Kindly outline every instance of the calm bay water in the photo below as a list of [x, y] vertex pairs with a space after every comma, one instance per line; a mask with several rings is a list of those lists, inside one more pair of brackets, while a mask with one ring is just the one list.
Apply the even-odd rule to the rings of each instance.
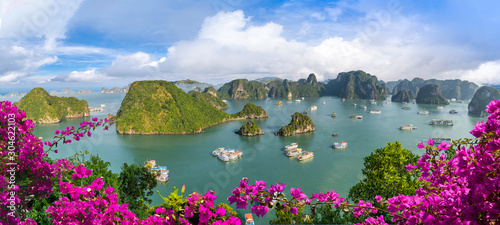
[[[424, 153], [415, 145], [432, 137], [449, 137], [454, 139], [472, 136], [468, 133], [481, 118], [467, 116], [467, 103], [453, 103], [439, 110], [435, 105], [410, 104], [406, 105], [399, 103], [385, 104], [385, 101], [378, 101], [382, 106], [361, 100], [348, 100], [344, 102], [335, 98], [324, 97], [320, 98], [307, 98], [298, 103], [292, 102], [287, 104], [285, 99], [260, 100], [250, 100], [255, 104], [264, 107], [271, 118], [254, 120], [266, 134], [258, 137], [243, 137], [233, 133], [246, 121], [233, 121], [207, 128], [204, 133], [187, 135], [119, 135], [113, 125], [109, 131], [96, 131], [92, 137], [67, 145], [60, 146], [58, 155], [51, 152], [50, 156], [54, 158], [68, 157], [80, 151], [89, 150], [91, 154], [97, 154], [106, 161], [111, 162], [113, 171], [118, 172], [123, 163], [137, 163], [142, 165], [146, 160], [153, 159], [160, 165], [167, 166], [170, 171], [170, 181], [166, 183], [159, 183], [156, 189], [165, 196], [176, 188], [186, 184], [186, 192], [214, 190], [219, 197], [217, 202], [225, 202], [232, 189], [238, 185], [242, 177], [247, 177], [250, 181], [263, 180], [270, 184], [281, 182], [288, 184], [286, 191], [291, 187], [301, 187], [305, 193], [322, 192], [333, 190], [346, 197], [350, 187], [357, 183], [360, 178], [363, 165], [363, 158], [375, 149], [384, 147], [388, 142], [398, 141], [406, 148], [417, 154]], [[289, 137], [280, 137], [272, 135], [281, 127], [289, 123], [293, 113], [302, 112], [312, 105], [317, 105], [317, 111], [307, 112], [317, 127], [313, 133], [301, 134]], [[90, 114], [94, 117], [104, 118], [109, 112], [115, 115], [125, 94], [92, 94], [75, 96], [89, 101], [89, 106], [94, 107], [105, 104], [104, 111]], [[54, 130], [79, 124], [84, 118], [62, 120], [62, 123], [37, 125], [35, 135], [44, 137], [44, 141], [52, 139]], [[315, 158], [301, 162], [286, 156], [282, 150], [284, 146], [295, 141], [304, 151], [314, 151]], [[237, 161], [225, 163], [212, 156], [211, 152], [218, 147], [235, 148], [244, 152], [243, 158]], [[231, 100], [227, 102], [230, 107], [226, 112], [233, 113], [240, 111], [248, 100]], [[428, 122], [433, 119], [451, 119], [455, 122], [453, 127], [429, 126]], [[332, 143], [346, 140], [349, 146], [344, 150], [336, 150], [331, 148]], [[411, 131], [402, 131], [397, 128], [406, 124], [412, 124], [419, 129]], [[275, 214], [271, 212], [264, 218], [255, 218], [257, 223], [267, 223]], [[154, 205], [162, 203], [161, 198], [156, 193], [152, 196]], [[363, 120], [354, 120], [348, 117], [353, 114], [363, 115]], [[369, 109], [381, 109], [383, 114], [368, 114]], [[420, 115], [416, 113], [422, 109], [430, 111], [430, 115]], [[367, 106], [366, 110], [353, 106], [354, 103]], [[19, 99], [0, 97], [1, 100], [17, 101]], [[279, 100], [283, 100], [283, 105], [278, 107], [274, 104]], [[459, 114], [448, 114], [451, 109], [457, 110]], [[242, 215], [251, 211], [247, 210], [238, 210]], [[403, 110], [402, 106], [410, 106], [412, 110]], [[338, 133], [339, 137], [331, 137], [330, 133]], [[337, 118], [330, 117], [335, 110]]]

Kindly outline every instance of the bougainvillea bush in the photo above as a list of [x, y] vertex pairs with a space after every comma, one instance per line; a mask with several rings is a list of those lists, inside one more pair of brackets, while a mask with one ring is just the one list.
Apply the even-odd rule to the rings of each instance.
[[[500, 224], [500, 101], [494, 100], [487, 107], [488, 116], [486, 122], [478, 122], [470, 133], [477, 139], [457, 142], [450, 148], [450, 143], [443, 142], [436, 146], [431, 139], [425, 144], [419, 142], [418, 147], [426, 150], [416, 165], [407, 164], [407, 171], [419, 173], [422, 185], [414, 195], [399, 195], [386, 199], [376, 196], [378, 208], [374, 207], [375, 203], [366, 201], [350, 202], [333, 191], [308, 195], [302, 192], [300, 187], [285, 191], [286, 184], [279, 183], [268, 186], [264, 181], [256, 181], [252, 184], [244, 177], [228, 199], [230, 204], [236, 203], [236, 208], [249, 209], [258, 216], [264, 216], [271, 208], [296, 214], [309, 204], [312, 214], [317, 206], [326, 205], [349, 212], [363, 224], [387, 224], [380, 212], [391, 214], [393, 223], [406, 224]], [[92, 174], [92, 169], [81, 165], [74, 165], [66, 159], [62, 159], [52, 164], [47, 162], [43, 146], [47, 145], [49, 150], [56, 151], [57, 144], [77, 141], [85, 136], [92, 136], [90, 131], [100, 127], [106, 128], [112, 122], [95, 119], [82, 122], [78, 128], [72, 127], [62, 131], [55, 131], [55, 141], [43, 143], [32, 134], [34, 123], [25, 119], [26, 115], [8, 102], [2, 102], [0, 106], [0, 145], [1, 149], [0, 182], [2, 189], [0, 193], [0, 217], [4, 218], [1, 224], [36, 224], [25, 215], [30, 210], [28, 202], [47, 196], [53, 191], [52, 177], [59, 180], [59, 192], [63, 195], [46, 210], [53, 224], [242, 224], [240, 220], [223, 207], [214, 205], [216, 194], [208, 190], [205, 194], [193, 193], [185, 198], [176, 194], [164, 199], [166, 203], [152, 208], [152, 215], [141, 221], [128, 208], [128, 204], [121, 204], [113, 187], [108, 185], [100, 178], [96, 178], [90, 185], [84, 186], [78, 181]]]

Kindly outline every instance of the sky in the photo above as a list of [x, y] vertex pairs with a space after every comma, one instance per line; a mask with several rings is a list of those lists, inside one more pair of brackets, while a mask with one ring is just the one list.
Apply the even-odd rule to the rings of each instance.
[[247, 78], [276, 77], [297, 80], [313, 72], [320, 81], [336, 78], [338, 73], [354, 70], [363, 70], [386, 82], [417, 77], [428, 79], [465, 79], [481, 85], [500, 84], [500, 26], [499, 1], [447, 0], [339, 0], [335, 1], [305, 0], [270, 1], [266, 0], [140, 0], [0, 0], [0, 90], [27, 90], [38, 86], [50, 89], [79, 88], [121, 87], [137, 80], [159, 79], [172, 81], [190, 79], [213, 84], [220, 84], [234, 79]]

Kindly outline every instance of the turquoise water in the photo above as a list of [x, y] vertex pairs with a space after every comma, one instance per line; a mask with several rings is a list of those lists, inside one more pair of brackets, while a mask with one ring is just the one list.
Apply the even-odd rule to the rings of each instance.
[[[187, 135], [155, 135], [145, 136], [116, 134], [114, 125], [109, 131], [96, 131], [92, 138], [60, 147], [58, 154], [50, 154], [55, 158], [66, 157], [83, 150], [88, 150], [93, 154], [98, 154], [106, 161], [111, 162], [113, 171], [118, 172], [123, 163], [137, 163], [142, 164], [149, 159], [155, 159], [158, 164], [169, 167], [171, 180], [167, 183], [159, 183], [156, 189], [166, 196], [175, 187], [186, 185], [186, 192], [214, 190], [219, 197], [217, 202], [225, 202], [232, 189], [239, 185], [240, 178], [247, 177], [250, 181], [263, 180], [270, 184], [281, 182], [286, 183], [290, 187], [301, 187], [306, 194], [334, 190], [345, 197], [350, 187], [357, 183], [360, 178], [363, 165], [363, 158], [375, 149], [384, 147], [387, 142], [399, 141], [406, 148], [417, 154], [424, 152], [416, 147], [417, 143], [436, 136], [453, 138], [472, 137], [468, 132], [473, 128], [474, 124], [483, 119], [467, 116], [467, 103], [453, 103], [439, 110], [433, 105], [408, 104], [379, 102], [382, 106], [372, 104], [368, 101], [358, 100], [348, 100], [344, 102], [338, 99], [323, 97], [321, 98], [307, 98], [299, 103], [294, 102], [286, 104], [288, 100], [282, 99], [283, 106], [274, 106], [278, 99], [265, 100], [250, 101], [265, 108], [271, 118], [254, 120], [266, 134], [258, 137], [243, 137], [233, 133], [247, 121], [234, 121], [207, 128], [204, 133]], [[293, 113], [302, 111], [315, 104], [319, 109], [308, 114], [316, 125], [315, 132], [288, 137], [280, 137], [272, 135], [281, 127], [289, 123]], [[91, 94], [76, 96], [88, 101], [90, 106], [97, 107], [101, 104], [105, 104], [104, 111], [90, 114], [103, 119], [108, 113], [115, 114], [125, 94]], [[79, 124], [82, 118], [65, 120], [57, 124], [36, 125], [35, 134], [49, 141], [55, 130]], [[211, 152], [218, 147], [235, 148], [244, 152], [243, 158], [238, 161], [225, 163], [212, 156]], [[304, 151], [314, 151], [315, 158], [301, 162], [285, 155], [282, 148], [295, 141]], [[228, 104], [231, 108], [225, 111], [232, 113], [240, 111], [248, 100], [229, 100]], [[433, 119], [452, 119], [455, 125], [451, 127], [429, 126], [428, 122]], [[347, 141], [349, 146], [344, 150], [336, 150], [329, 147], [336, 141]], [[402, 131], [397, 128], [406, 124], [412, 124], [419, 129], [411, 131]], [[257, 223], [266, 223], [275, 213], [271, 212], [264, 218], [255, 218]], [[353, 114], [363, 114], [363, 120], [355, 120], [348, 118]], [[153, 204], [161, 204], [161, 198], [155, 193], [153, 197]], [[382, 109], [382, 114], [368, 114], [369, 109]], [[426, 115], [416, 114], [421, 109], [427, 110], [432, 114]], [[354, 103], [367, 106], [366, 110], [353, 106]], [[459, 114], [448, 114], [451, 109], [457, 110]], [[402, 106], [411, 106], [412, 110], [402, 110]], [[247, 210], [238, 210], [242, 215], [251, 211]], [[336, 112], [337, 118], [331, 118], [332, 111]], [[331, 137], [330, 133], [338, 133], [339, 137]]]

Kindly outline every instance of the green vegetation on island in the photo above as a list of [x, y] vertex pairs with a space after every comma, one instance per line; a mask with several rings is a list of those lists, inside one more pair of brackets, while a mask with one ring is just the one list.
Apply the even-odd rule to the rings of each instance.
[[233, 118], [246, 119], [264, 118], [268, 118], [269, 116], [265, 110], [260, 106], [256, 106], [256, 105], [250, 102], [248, 102], [241, 111], [237, 113], [232, 115]]
[[401, 90], [400, 92], [399, 90], [397, 94], [392, 96], [391, 101], [394, 102], [410, 102], [412, 98], [413, 99], [415, 98], [414, 95], [413, 91], [409, 90]]
[[257, 81], [249, 81], [246, 79], [237, 79], [223, 85], [218, 91], [220, 99], [265, 99], [267, 96], [267, 90], [264, 84]]
[[306, 97], [318, 97], [322, 96], [322, 93], [324, 88], [324, 84], [318, 83], [315, 74], [310, 74], [307, 79], [301, 79], [297, 82], [286, 80], [273, 80], [268, 82], [267, 86], [270, 90], [267, 97], [283, 98]]
[[292, 118], [291, 122], [286, 126], [282, 127], [275, 135], [280, 136], [289, 136], [301, 133], [304, 133], [314, 131], [315, 127], [314, 123], [312, 121], [307, 115], [296, 112], [296, 113], [291, 116]]
[[214, 107], [212, 102], [206, 99], [210, 99], [217, 103], [223, 102], [219, 99], [210, 93], [210, 87], [205, 93], [191, 92], [192, 95], [186, 93], [171, 82], [158, 80], [156, 81], [136, 81], [130, 86], [130, 90], [124, 98], [116, 116], [116, 128], [118, 133], [125, 134], [176, 134], [199, 133], [205, 128], [220, 123], [233, 120], [260, 118], [269, 117], [266, 111], [261, 107], [249, 102], [245, 106], [243, 110], [235, 114], [229, 114]]
[[493, 87], [488, 86], [484, 86], [480, 88], [479, 88], [474, 95], [468, 106], [468, 115], [474, 116], [481, 117], [487, 116], [489, 114], [485, 111], [487, 106], [492, 100], [496, 100], [500, 99], [500, 91], [497, 89]]
[[430, 84], [423, 86], [419, 91], [416, 98], [416, 103], [421, 104], [431, 104], [442, 105], [446, 105], [450, 104], [442, 95], [441, 90], [439, 86], [434, 84]]
[[[229, 106], [217, 96], [216, 92], [211, 92], [209, 88], [206, 88], [204, 92], [190, 91], [187, 93], [194, 97], [203, 101], [209, 102], [211, 105], [218, 109], [225, 109], [229, 108]], [[212, 88], [214, 90], [212, 86], [209, 87]]]
[[357, 71], [353, 71], [340, 73], [335, 80], [331, 80], [325, 87], [325, 95], [329, 95], [338, 96], [339, 98], [354, 99], [364, 99], [385, 100], [387, 97], [387, 88], [382, 84], [378, 81], [377, 77], [371, 75], [363, 71], [359, 70]]
[[170, 82], [166, 81], [157, 80], [155, 81], [137, 81], [131, 84], [129, 91], [124, 98], [116, 116], [116, 126], [117, 132], [127, 134], [160, 134], [193, 133], [201, 132], [203, 128], [219, 123], [230, 117], [230, 115], [213, 107], [209, 102], [193, 97], [180, 89]]
[[65, 118], [78, 117], [84, 117], [90, 115], [89, 109], [87, 101], [78, 99], [74, 97], [63, 97], [51, 96], [47, 91], [39, 87], [33, 89], [16, 103], [16, 104], [20, 109], [25, 111], [28, 119], [31, 119], [35, 123], [56, 123]]
[[235, 132], [243, 136], [255, 136], [265, 134], [261, 131], [260, 127], [253, 121], [251, 120], [246, 123], [247, 124], [242, 125], [238, 131]]

